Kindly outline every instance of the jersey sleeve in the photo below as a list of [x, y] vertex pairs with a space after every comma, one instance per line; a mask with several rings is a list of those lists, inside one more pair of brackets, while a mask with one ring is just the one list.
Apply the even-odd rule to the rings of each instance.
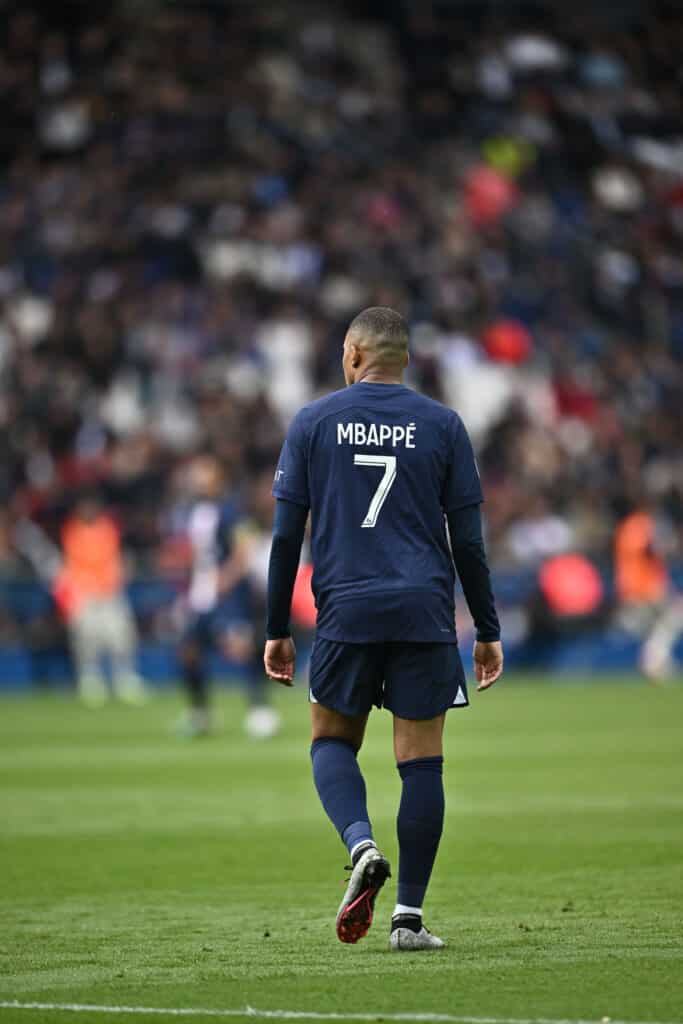
[[463, 423], [457, 416], [453, 416], [448, 427], [448, 462], [442, 497], [442, 506], [445, 513], [478, 503], [484, 501], [479, 474], [470, 439]]
[[283, 445], [274, 478], [272, 493], [275, 498], [289, 501], [310, 508], [307, 457], [308, 441], [302, 417], [299, 413], [291, 423], [287, 436]]

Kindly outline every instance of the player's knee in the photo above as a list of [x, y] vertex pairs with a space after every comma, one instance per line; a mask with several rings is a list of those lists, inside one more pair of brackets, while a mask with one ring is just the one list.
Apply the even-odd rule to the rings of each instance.
[[185, 643], [180, 647], [179, 654], [179, 658], [181, 665], [184, 669], [195, 669], [199, 666], [201, 658], [199, 650], [195, 644], [189, 643]]
[[349, 743], [358, 751], [362, 745], [367, 715], [358, 718], [346, 716], [317, 704], [312, 704], [311, 709], [311, 743], [324, 739], [335, 739]]
[[360, 750], [362, 743], [363, 737], [352, 730], [339, 728], [330, 730], [311, 728], [311, 744], [315, 744], [318, 741], [333, 740], [345, 743], [352, 747], [356, 753]]

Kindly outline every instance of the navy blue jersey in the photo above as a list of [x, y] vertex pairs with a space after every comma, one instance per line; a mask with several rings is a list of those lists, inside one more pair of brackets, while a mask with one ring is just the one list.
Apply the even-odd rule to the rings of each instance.
[[273, 488], [273, 496], [311, 508], [313, 587], [318, 613], [317, 632], [326, 639], [357, 643], [399, 641], [455, 643], [454, 573], [444, 516], [450, 510], [482, 502], [482, 492], [470, 441], [460, 418], [453, 411], [403, 385], [372, 384], [360, 382], [304, 407], [292, 421], [279, 461]]
[[[221, 595], [219, 585], [220, 567], [232, 553], [233, 535], [240, 518], [239, 508], [235, 500], [199, 498], [187, 510], [186, 530], [192, 547], [192, 566], [188, 594], [188, 602], [192, 610], [199, 613], [212, 611], [225, 595]], [[234, 589], [238, 597], [239, 585]]]

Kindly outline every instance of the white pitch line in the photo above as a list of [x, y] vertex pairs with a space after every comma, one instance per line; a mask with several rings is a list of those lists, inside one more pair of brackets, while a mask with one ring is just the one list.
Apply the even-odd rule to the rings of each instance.
[[[353, 1013], [258, 1009], [247, 1005], [240, 1009], [220, 1009], [191, 1007], [181, 1008], [168, 1008], [135, 1006], [109, 1006], [89, 1004], [0, 1001], [0, 1009], [84, 1012], [107, 1014], [120, 1014], [213, 1017], [246, 1017], [262, 1019], [293, 1020], [423, 1022], [427, 1024], [603, 1024], [607, 1021], [611, 1024], [665, 1024], [665, 1022], [629, 1022], [603, 1018], [599, 1020], [581, 1020], [532, 1018], [528, 1019], [461, 1016], [443, 1013]], [[681, 1024], [681, 1022], [666, 1022], [666, 1024]]]

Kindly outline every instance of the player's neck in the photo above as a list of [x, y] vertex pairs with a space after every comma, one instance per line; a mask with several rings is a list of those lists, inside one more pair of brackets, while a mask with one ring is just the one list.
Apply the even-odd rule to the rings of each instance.
[[377, 368], [370, 368], [361, 371], [354, 383], [387, 384], [399, 385], [403, 383], [402, 372], [398, 371], [385, 370]]

